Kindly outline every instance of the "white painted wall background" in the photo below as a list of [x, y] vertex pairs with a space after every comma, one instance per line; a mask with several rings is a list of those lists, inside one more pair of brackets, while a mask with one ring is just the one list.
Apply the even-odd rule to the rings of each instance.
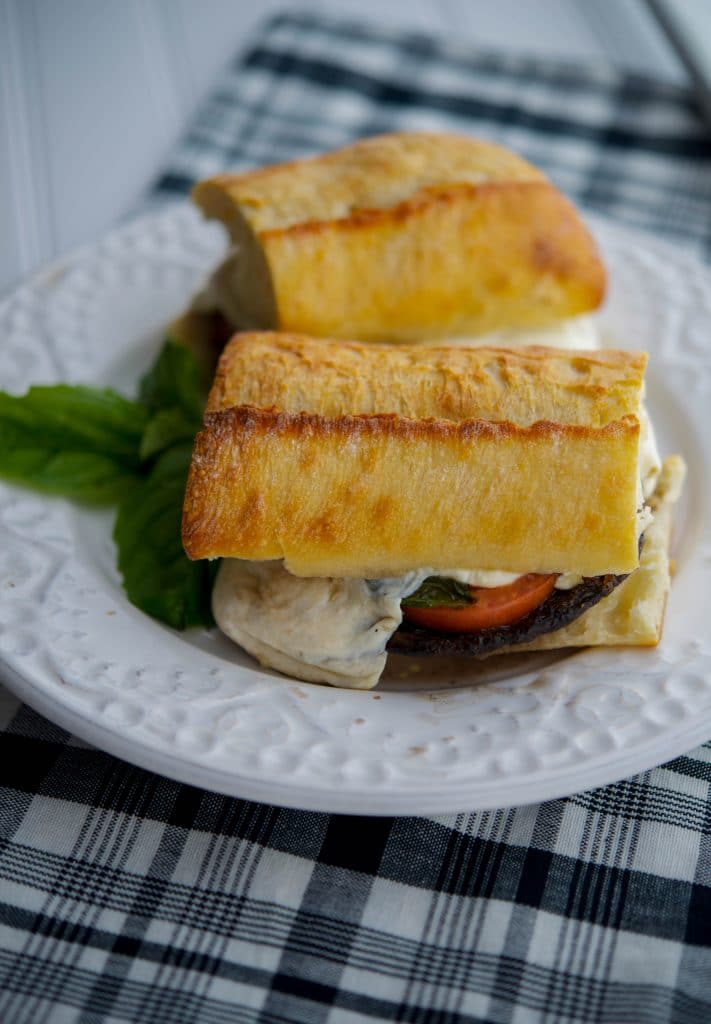
[[[41, 264], [94, 237], [131, 211], [224, 63], [247, 42], [259, 20], [280, 9], [305, 7], [305, 2], [277, 0], [0, 0], [0, 292]], [[596, 58], [672, 80], [685, 80], [685, 74], [641, 0], [311, 0], [310, 8], [360, 15], [385, 23], [468, 37], [474, 46], [576, 59]]]

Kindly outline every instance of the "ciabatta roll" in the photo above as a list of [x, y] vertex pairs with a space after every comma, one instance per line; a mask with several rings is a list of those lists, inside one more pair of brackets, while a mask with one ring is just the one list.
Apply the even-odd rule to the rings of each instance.
[[239, 174], [223, 174], [197, 184], [192, 196], [205, 215], [223, 222], [235, 247], [215, 276], [197, 308], [217, 308], [235, 329], [270, 328], [327, 337], [390, 342], [477, 335], [509, 328], [541, 328], [595, 309], [604, 294], [605, 274], [593, 240], [572, 206], [538, 170], [511, 152], [489, 142], [449, 134], [401, 133], [364, 139], [330, 154]]

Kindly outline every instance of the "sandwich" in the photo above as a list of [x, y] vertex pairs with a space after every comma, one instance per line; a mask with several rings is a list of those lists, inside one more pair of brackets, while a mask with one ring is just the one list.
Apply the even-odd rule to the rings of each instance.
[[499, 652], [607, 644], [654, 645], [659, 640], [669, 582], [670, 507], [679, 495], [684, 467], [678, 456], [660, 461], [643, 401], [645, 354], [625, 351], [563, 351], [539, 346], [515, 348], [339, 341], [283, 332], [243, 332], [234, 336], [223, 352], [194, 449], [183, 513], [183, 545], [190, 558], [222, 559], [213, 594], [213, 612], [220, 628], [263, 664], [301, 679], [357, 688], [376, 686], [390, 651], [421, 655], [464, 654], [480, 657]]
[[275, 330], [340, 340], [356, 338], [364, 342], [403, 343], [437, 341], [512, 345], [522, 342], [577, 349], [597, 344], [592, 314], [603, 301], [606, 274], [591, 235], [568, 200], [531, 164], [497, 144], [451, 134], [397, 133], [362, 140], [325, 155], [238, 174], [223, 174], [196, 184], [192, 197], [205, 216], [222, 222], [230, 239], [230, 251], [173, 330], [177, 335], [211, 336], [218, 350], [235, 330]]

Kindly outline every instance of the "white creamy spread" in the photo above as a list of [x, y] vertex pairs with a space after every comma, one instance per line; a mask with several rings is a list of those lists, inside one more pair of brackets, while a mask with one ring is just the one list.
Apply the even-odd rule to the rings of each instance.
[[[474, 587], [491, 588], [509, 585], [519, 578], [522, 574], [518, 572], [472, 569], [444, 569], [426, 568], [417, 571], [421, 578], [420, 582], [431, 576], [445, 577]], [[570, 573], [559, 575], [555, 585], [560, 589], [569, 589], [580, 581], [583, 577]], [[393, 579], [403, 579], [407, 577], [401, 576]]]
[[440, 339], [425, 344], [448, 344], [466, 347], [535, 345], [570, 350], [593, 350], [601, 347], [598, 325], [593, 315], [582, 315], [577, 317], [568, 318], [544, 328], [511, 328], [479, 336], [465, 336]]
[[640, 431], [639, 454], [639, 473], [642, 489], [643, 498], [649, 498], [655, 489], [661, 468], [661, 461], [657, 446], [653, 427], [645, 405], [642, 404], [639, 411]]

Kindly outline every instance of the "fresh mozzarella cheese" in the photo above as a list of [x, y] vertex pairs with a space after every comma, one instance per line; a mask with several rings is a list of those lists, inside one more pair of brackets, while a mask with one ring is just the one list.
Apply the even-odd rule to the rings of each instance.
[[568, 350], [593, 350], [601, 347], [598, 323], [593, 315], [582, 315], [577, 317], [568, 318], [544, 328], [533, 329], [511, 328], [475, 337], [456, 337], [433, 340], [424, 344], [448, 344], [469, 347], [493, 346], [516, 347], [523, 345], [535, 345]]

